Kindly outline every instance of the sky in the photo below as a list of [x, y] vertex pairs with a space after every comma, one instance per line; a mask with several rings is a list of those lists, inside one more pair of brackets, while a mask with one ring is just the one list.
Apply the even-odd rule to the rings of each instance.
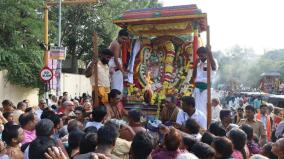
[[[225, 51], [236, 45], [238, 45], [242, 47], [251, 48], [258, 54], [262, 54], [267, 51], [271, 50], [284, 48], [284, 0], [158, 0], [165, 6], [170, 6], [192, 4], [197, 4], [197, 6], [203, 12], [208, 14], [208, 22], [210, 26], [211, 45], [212, 51]], [[204, 41], [207, 39], [203, 37]]]

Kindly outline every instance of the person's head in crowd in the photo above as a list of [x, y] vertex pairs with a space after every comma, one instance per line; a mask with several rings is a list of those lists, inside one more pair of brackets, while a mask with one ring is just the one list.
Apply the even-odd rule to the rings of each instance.
[[75, 107], [75, 108], [79, 106], [80, 106], [80, 104], [78, 100], [77, 99], [73, 99], [73, 101], [72, 101]]
[[165, 102], [165, 106], [171, 109], [174, 109], [175, 108], [177, 103], [177, 99], [175, 95], [169, 94], [170, 95], [166, 95]]
[[154, 147], [153, 140], [152, 136], [149, 133], [145, 132], [138, 132], [134, 137], [132, 143], [131, 142], [130, 154], [130, 158], [133, 159], [147, 159], [150, 154], [152, 151]]
[[33, 107], [27, 107], [24, 112], [27, 113], [34, 113], [35, 111]]
[[74, 119], [73, 119], [69, 121], [67, 127], [68, 133], [69, 133], [76, 130], [79, 131], [79, 130], [83, 130], [83, 124], [80, 122]]
[[164, 140], [164, 144], [167, 150], [170, 151], [176, 151], [180, 146], [182, 142], [182, 138], [181, 134], [176, 130], [177, 129], [171, 128], [169, 132], [169, 133], [166, 134]]
[[74, 113], [75, 111], [76, 118], [78, 121], [83, 122], [84, 122], [85, 118], [85, 111], [83, 107], [79, 106], [80, 107], [76, 107]]
[[35, 127], [37, 123], [37, 121], [34, 114], [30, 113], [26, 113], [21, 115], [20, 114], [19, 121], [19, 122], [21, 126], [24, 130], [32, 131], [35, 130]]
[[24, 112], [27, 107], [27, 104], [24, 102], [19, 102], [17, 105], [17, 109], [23, 111]]
[[201, 142], [205, 143], [209, 145], [211, 145], [211, 144], [215, 138], [215, 134], [214, 136], [213, 134], [209, 132], [205, 132], [202, 137], [201, 140]]
[[255, 108], [253, 106], [249, 105], [245, 107], [245, 117], [248, 118], [246, 119], [250, 121], [254, 120], [255, 110]]
[[222, 109], [220, 112], [220, 119], [223, 125], [226, 126], [230, 124], [231, 122], [232, 124], [232, 114], [231, 110], [227, 109]]
[[251, 156], [250, 159], [271, 159], [269, 158], [268, 158], [265, 156], [259, 154], [255, 154]]
[[109, 102], [111, 106], [115, 106], [121, 101], [122, 97], [121, 92], [120, 91], [116, 89], [112, 89], [108, 95]]
[[234, 150], [240, 151], [242, 154], [243, 158], [247, 157], [246, 156], [245, 148], [247, 136], [246, 134], [243, 130], [239, 129], [233, 129], [228, 132], [227, 137], [231, 140], [233, 144]]
[[239, 107], [238, 109], [237, 107], [237, 113], [239, 117], [243, 118], [244, 114], [244, 112], [243, 108]]
[[27, 105], [25, 106], [30, 107], [29, 103], [30, 103], [28, 99], [24, 99], [23, 102]]
[[200, 125], [197, 123], [195, 119], [189, 118], [185, 123], [185, 132], [189, 134], [198, 134], [200, 129]]
[[47, 118], [52, 115], [56, 113], [53, 111], [48, 107], [46, 108], [44, 108], [42, 113], [40, 117], [41, 117], [41, 119]]
[[68, 99], [68, 92], [63, 92], [63, 97], [67, 97]]
[[9, 122], [14, 122], [14, 117], [12, 112], [5, 112], [4, 114], [3, 112], [3, 117]]
[[279, 159], [284, 159], [284, 138], [282, 138], [278, 139], [273, 145], [272, 143], [272, 151], [278, 158]]
[[113, 56], [113, 52], [109, 49], [105, 49], [101, 50], [101, 51], [99, 55], [100, 57], [100, 61], [101, 61], [103, 65], [108, 65], [109, 61]]
[[199, 142], [198, 142], [194, 144], [192, 148], [192, 153], [196, 155], [199, 159], [214, 159], [215, 154], [215, 150], [212, 147], [205, 143]]
[[111, 123], [112, 122], [109, 122], [104, 125], [104, 126], [99, 129], [97, 134], [98, 136], [98, 141], [97, 139], [98, 147], [105, 147], [109, 149], [112, 149], [115, 145], [116, 139], [117, 139], [119, 135], [119, 131], [117, 126], [116, 125]]
[[107, 114], [107, 110], [105, 106], [103, 105], [99, 105], [101, 106], [98, 106], [93, 109], [92, 116], [93, 121], [98, 122], [103, 122]]
[[212, 146], [215, 150], [216, 152], [215, 159], [224, 159], [231, 158], [231, 156], [233, 152], [233, 145], [232, 143], [228, 138], [224, 137], [216, 137], [213, 142], [212, 145]]
[[187, 113], [189, 116], [193, 115], [196, 109], [195, 106], [195, 99], [193, 97], [189, 96], [186, 96], [182, 97], [182, 107], [183, 111]]
[[63, 96], [59, 96], [57, 104], [59, 105], [57, 106], [62, 106], [62, 104]]
[[14, 110], [14, 106], [12, 102], [12, 101], [5, 99], [7, 100], [4, 100], [2, 101], [3, 113], [8, 112], [13, 112]]
[[35, 128], [36, 132], [36, 136], [39, 137], [43, 136], [48, 137], [52, 136], [54, 133], [54, 123], [49, 119], [42, 119], [36, 124]]
[[5, 126], [4, 131], [2, 133], [2, 140], [5, 141], [6, 144], [11, 147], [17, 147], [24, 139], [24, 132], [22, 128], [18, 125], [8, 125], [10, 126]]
[[191, 136], [186, 136], [188, 137], [183, 137], [182, 148], [184, 148], [189, 152], [191, 152], [193, 145], [198, 142], [196, 138], [195, 140], [195, 138]]
[[90, 126], [84, 129], [85, 134], [86, 133], [97, 133], [98, 130], [97, 129], [95, 126]]
[[48, 99], [51, 99], [52, 98], [52, 94], [48, 94]]
[[221, 136], [219, 137], [226, 136], [226, 130], [222, 128], [219, 124], [215, 122], [216, 123], [211, 123], [208, 129], [209, 132], [216, 136]]
[[86, 113], [87, 112], [92, 112], [93, 108], [92, 109], [92, 104], [90, 100], [86, 99], [83, 105], [83, 107]]
[[58, 100], [57, 96], [53, 95], [52, 95], [51, 99], [53, 103], [57, 104]]
[[68, 100], [63, 103], [63, 107], [65, 108], [65, 112], [68, 113], [69, 113], [75, 110], [75, 106], [73, 102]]
[[80, 154], [86, 154], [84, 153], [94, 152], [96, 148], [97, 144], [97, 133], [85, 133], [84, 137], [82, 138], [79, 146], [79, 150]]
[[268, 157], [270, 159], [277, 159], [278, 158], [272, 151], [272, 145], [275, 143], [270, 142], [268, 143], [266, 143], [262, 148], [261, 154], [264, 156]]
[[247, 137], [247, 141], [252, 141], [253, 140], [254, 132], [253, 134], [253, 129], [250, 125], [246, 124], [244, 124], [240, 126], [240, 130], [241, 129], [246, 133]]
[[261, 106], [260, 104], [260, 112], [263, 116], [264, 115], [268, 114], [268, 106], [266, 104], [262, 104]]
[[43, 99], [40, 100], [38, 105], [39, 109], [44, 110], [47, 106], [46, 101]]
[[55, 114], [50, 114], [50, 115], [46, 117], [46, 119], [50, 119], [53, 123], [54, 125], [54, 129], [56, 133], [62, 126], [62, 121], [58, 115], [54, 113]]
[[273, 113], [274, 109], [274, 106], [271, 104], [269, 104], [268, 107], [268, 114], [269, 114]]
[[219, 98], [213, 98], [212, 101], [212, 106], [215, 107], [219, 105], [220, 105], [220, 101]]
[[70, 157], [74, 157], [75, 154], [79, 153], [79, 147], [80, 143], [83, 138], [85, 134], [83, 131], [79, 130], [74, 130], [70, 132], [68, 138], [68, 153]]
[[140, 123], [141, 121], [142, 114], [141, 111], [137, 110], [130, 110], [128, 113], [128, 119], [129, 123]]
[[239, 101], [239, 107], [243, 107], [244, 103], [244, 101], [245, 100], [241, 99]]
[[126, 41], [129, 40], [129, 33], [127, 29], [124, 28], [119, 31], [117, 40], [119, 44], [121, 44]]
[[46, 137], [39, 137], [35, 139], [35, 140], [30, 143], [29, 147], [29, 151], [28, 155], [29, 159], [45, 159], [47, 158], [43, 155], [47, 152], [48, 152], [48, 148], [50, 148], [54, 146], [56, 146], [56, 141], [51, 138], [44, 136]]

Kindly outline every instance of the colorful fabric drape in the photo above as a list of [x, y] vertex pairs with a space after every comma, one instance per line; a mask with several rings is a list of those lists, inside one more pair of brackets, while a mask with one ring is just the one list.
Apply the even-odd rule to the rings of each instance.
[[123, 42], [122, 45], [121, 49], [122, 51], [122, 63], [124, 67], [125, 68], [128, 62], [128, 55], [130, 48], [130, 40]]
[[199, 46], [198, 41], [199, 41], [198, 38], [198, 30], [195, 30], [194, 34], [193, 45], [193, 66], [196, 67], [197, 65], [197, 51]]

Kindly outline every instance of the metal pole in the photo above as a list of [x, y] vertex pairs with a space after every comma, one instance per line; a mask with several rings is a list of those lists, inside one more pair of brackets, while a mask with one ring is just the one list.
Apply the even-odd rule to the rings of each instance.
[[94, 91], [94, 95], [92, 92], [92, 97], [94, 101], [93, 102], [93, 107], [95, 107], [99, 105], [98, 88], [98, 65], [97, 67], [98, 61], [98, 57], [97, 42], [97, 35], [95, 31], [93, 34], [93, 60], [95, 60], [94, 68], [94, 72], [93, 72], [95, 75], [95, 87], [93, 91]]
[[44, 56], [44, 64], [46, 68], [48, 65], [48, 7], [49, 6], [45, 5], [44, 12], [44, 43], [45, 47]]
[[[44, 8], [44, 43], [45, 47], [44, 56], [44, 63], [45, 67], [48, 67], [48, 57], [49, 59], [48, 54], [48, 5], [46, 4]], [[46, 101], [47, 102], [48, 102], [47, 98], [48, 100], [47, 84], [47, 82], [45, 82], [44, 85], [44, 97]]]
[[[63, 61], [59, 60], [57, 62], [57, 76], [56, 81], [57, 79], [56, 95], [59, 96], [61, 92], [60, 93], [61, 89], [61, 85], [60, 81], [62, 72], [61, 68], [62, 70], [62, 62]], [[59, 0], [59, 13], [58, 28], [58, 46], [61, 47], [61, 12], [62, 4], [62, 0]]]
[[[207, 125], [208, 129], [211, 123], [212, 117], [211, 98], [211, 69], [212, 69], [211, 65], [211, 61], [209, 59], [208, 52], [207, 54], [207, 86], [208, 84], [207, 93]], [[210, 29], [208, 25], [207, 28], [207, 33], [206, 31], [207, 39], [207, 49], [211, 47], [210, 44]], [[210, 51], [211, 53], [211, 50], [207, 50]]]

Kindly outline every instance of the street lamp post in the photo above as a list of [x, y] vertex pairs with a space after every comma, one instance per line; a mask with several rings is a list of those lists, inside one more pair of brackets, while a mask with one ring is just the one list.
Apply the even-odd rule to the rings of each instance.
[[[56, 95], [59, 96], [61, 92], [61, 84], [60, 79], [61, 81], [62, 67], [62, 60], [58, 60], [57, 63], [57, 70], [56, 68], [57, 76], [56, 78], [57, 82], [56, 91]], [[58, 47], [61, 47], [61, 18], [62, 16], [61, 12], [62, 4], [62, 0], [59, 0], [59, 13], [58, 28]]]

